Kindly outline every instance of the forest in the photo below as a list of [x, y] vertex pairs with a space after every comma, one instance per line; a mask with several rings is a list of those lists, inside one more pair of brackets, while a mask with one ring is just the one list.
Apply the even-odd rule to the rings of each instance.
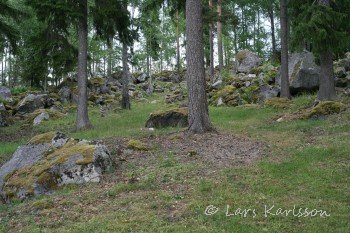
[[350, 0], [67, 0], [0, 0], [0, 232], [312, 232], [350, 232], [350, 205]]

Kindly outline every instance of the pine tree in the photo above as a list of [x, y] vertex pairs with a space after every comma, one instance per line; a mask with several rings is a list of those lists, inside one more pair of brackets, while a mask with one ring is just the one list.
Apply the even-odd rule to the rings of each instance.
[[203, 35], [203, 29], [202, 6], [201, 0], [186, 0], [186, 28], [187, 46], [186, 50], [187, 66], [187, 80], [189, 104], [189, 132], [194, 133], [203, 133], [212, 130], [212, 125], [209, 118], [206, 91], [206, 87], [204, 65]]
[[281, 97], [288, 98], [289, 100], [290, 96], [289, 82], [288, 63], [288, 26], [287, 5], [287, 0], [281, 0], [280, 2], [281, 14]]

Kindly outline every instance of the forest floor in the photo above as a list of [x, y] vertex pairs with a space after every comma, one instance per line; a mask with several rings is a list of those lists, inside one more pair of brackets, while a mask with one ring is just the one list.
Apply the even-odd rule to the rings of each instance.
[[[251, 105], [238, 107], [210, 107], [210, 116], [218, 132], [204, 135], [188, 135], [184, 129], [173, 128], [151, 131], [144, 129], [144, 124], [151, 112], [172, 107], [163, 103], [162, 96], [155, 96], [153, 104], [134, 103], [131, 111], [118, 110], [102, 118], [97, 108], [89, 110], [94, 129], [82, 132], [73, 132], [75, 116], [73, 112], [63, 119], [49, 121], [31, 130], [22, 130], [20, 125], [16, 124], [1, 131], [0, 136], [0, 165], [9, 159], [17, 147], [36, 134], [56, 130], [62, 131], [72, 137], [77, 138], [103, 141], [109, 148], [117, 165], [115, 169], [106, 174], [101, 183], [78, 186], [66, 186], [52, 195], [33, 198], [23, 202], [16, 201], [10, 204], [0, 205], [0, 232], [217, 232], [347, 232], [350, 228], [349, 216], [350, 208], [349, 204], [350, 184], [349, 176], [350, 152], [350, 110], [319, 120], [296, 120], [278, 123], [275, 120], [284, 114], [296, 111], [312, 105], [315, 96], [304, 96], [293, 99], [291, 107], [286, 109], [276, 109], [269, 107]], [[323, 218], [319, 216], [298, 217], [275, 213], [279, 207], [285, 210], [293, 209], [295, 205], [296, 210], [308, 208], [326, 211], [331, 216]], [[148, 151], [127, 150], [126, 145], [130, 139], [138, 139], [147, 145]], [[272, 208], [265, 217], [265, 208]]]

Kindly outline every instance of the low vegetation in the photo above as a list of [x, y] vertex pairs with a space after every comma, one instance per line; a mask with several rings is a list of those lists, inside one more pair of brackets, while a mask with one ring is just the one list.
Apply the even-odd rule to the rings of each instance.
[[[104, 140], [111, 147], [112, 155], [120, 164], [114, 171], [110, 172], [100, 184], [89, 184], [82, 186], [68, 186], [49, 196], [44, 196], [0, 206], [1, 231], [15, 232], [20, 230], [30, 232], [45, 231], [76, 232], [106, 232], [110, 231], [125, 232], [157, 232], [161, 231], [184, 232], [278, 232], [346, 232], [349, 227], [348, 216], [349, 210], [347, 194], [348, 188], [350, 113], [348, 109], [321, 119], [298, 119], [279, 123], [274, 120], [280, 116], [312, 107], [314, 97], [305, 95], [296, 98], [289, 102], [289, 107], [278, 108], [258, 105], [245, 105], [238, 107], [210, 107], [210, 113], [213, 123], [219, 132], [228, 132], [243, 138], [247, 137], [263, 143], [266, 150], [264, 157], [251, 163], [228, 167], [216, 165], [202, 158], [195, 152], [180, 156], [172, 151], [163, 151], [156, 137], [165, 140], [164, 135], [174, 134], [171, 140], [176, 140], [181, 129], [173, 128], [151, 131], [142, 128], [150, 113], [156, 110], [169, 108], [159, 102], [152, 104], [135, 104], [131, 112], [113, 112], [103, 118], [92, 109], [91, 118], [95, 126], [91, 131], [77, 132], [69, 132], [74, 124], [74, 113], [69, 113], [67, 117], [57, 120], [49, 120], [33, 130], [37, 132], [47, 132], [58, 129], [70, 133], [73, 137]], [[306, 208], [326, 211], [330, 216], [325, 218], [319, 217], [301, 217], [274, 215], [279, 207], [285, 210], [296, 208]], [[116, 145], [114, 138], [127, 137], [124, 146], [150, 144], [149, 151], [137, 150], [128, 157], [121, 159], [112, 145]], [[14, 136], [13, 143], [1, 143], [1, 161], [5, 161], [18, 145], [24, 142], [14, 137], [19, 126], [15, 125], [6, 129], [6, 134]], [[210, 216], [205, 215], [206, 208], [211, 205], [219, 208], [217, 213]], [[255, 209], [256, 217], [251, 212], [244, 217], [243, 209]], [[265, 206], [269, 208], [273, 207], [267, 217], [264, 216]], [[226, 217], [226, 210], [231, 215]]]

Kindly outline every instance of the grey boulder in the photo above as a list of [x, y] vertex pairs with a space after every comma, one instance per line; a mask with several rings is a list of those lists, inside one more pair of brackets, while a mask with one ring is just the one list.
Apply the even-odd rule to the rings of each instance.
[[4, 201], [13, 198], [18, 198], [23, 199], [32, 196], [50, 193], [62, 186], [68, 184], [80, 184], [100, 181], [102, 173], [108, 170], [112, 165], [111, 159], [108, 149], [103, 144], [96, 144], [83, 140], [76, 140], [68, 137], [64, 134], [57, 132], [51, 132], [33, 137], [27, 145], [21, 146], [15, 152], [11, 160], [4, 164], [0, 169], [0, 193]]
[[25, 98], [21, 100], [17, 107], [17, 112], [20, 114], [25, 114], [34, 112], [35, 110], [49, 107], [53, 104], [52, 103], [49, 99], [47, 94], [40, 94], [36, 95], [34, 94], [30, 94], [25, 97]]
[[[290, 89], [292, 94], [296, 94], [305, 91], [314, 91], [318, 89], [319, 85], [320, 71], [320, 66], [316, 65], [314, 57], [312, 53], [307, 51], [304, 51], [300, 53], [294, 53], [289, 56], [289, 75]], [[276, 81], [279, 86], [281, 83], [281, 78], [279, 74]]]
[[243, 50], [239, 52], [238, 52], [236, 56], [236, 63], [237, 71], [238, 73], [242, 73], [249, 74], [253, 69], [258, 67], [260, 65], [261, 61], [261, 59], [254, 53], [248, 50]]
[[12, 99], [11, 90], [9, 88], [2, 86], [0, 86], [0, 100], [11, 101]]

